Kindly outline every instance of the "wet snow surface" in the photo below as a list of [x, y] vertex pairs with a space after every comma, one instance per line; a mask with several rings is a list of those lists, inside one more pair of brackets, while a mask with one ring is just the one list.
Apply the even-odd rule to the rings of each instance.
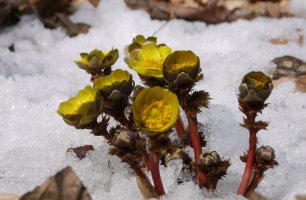
[[[65, 124], [56, 111], [60, 102], [72, 96], [89, 84], [89, 75], [76, 67], [72, 60], [79, 59], [79, 52], [86, 52], [96, 48], [108, 50], [114, 47], [120, 50], [120, 57], [114, 68], [126, 68], [133, 74], [136, 84], [140, 82], [136, 74], [126, 66], [123, 60], [123, 48], [137, 34], [151, 35], [165, 23], [164, 21], [152, 21], [144, 11], [130, 11], [121, 0], [103, 0], [97, 10], [88, 4], [82, 5], [72, 18], [75, 21], [81, 21], [93, 25], [89, 33], [70, 39], [60, 30], [45, 29], [38, 20], [30, 16], [25, 16], [17, 26], [1, 31], [0, 38], [0, 192], [23, 194], [42, 182], [49, 176], [68, 165], [72, 166], [87, 187], [95, 200], [106, 199], [142, 199], [130, 170], [115, 157], [107, 155], [107, 145], [103, 138], [90, 135], [87, 130], [77, 130]], [[236, 94], [243, 75], [252, 70], [261, 70], [267, 73], [275, 66], [269, 62], [274, 58], [288, 54], [306, 60], [306, 44], [301, 45], [296, 42], [300, 34], [306, 37], [306, 18], [293, 18], [275, 19], [259, 18], [252, 21], [240, 20], [229, 24], [207, 25], [203, 23], [172, 20], [157, 33], [159, 42], [164, 42], [174, 49], [191, 49], [199, 55], [205, 78], [197, 87], [209, 91], [213, 99], [209, 109], [205, 109], [198, 119], [203, 124], [208, 140], [207, 150], [217, 150], [223, 158], [230, 158], [232, 164], [228, 172], [228, 176], [219, 182], [216, 193], [210, 194], [200, 190], [191, 181], [177, 186], [176, 181], [180, 167], [180, 162], [171, 162], [168, 168], [160, 167], [167, 195], [162, 199], [244, 199], [235, 195], [245, 165], [239, 160], [239, 156], [247, 149], [248, 135], [247, 131], [239, 126], [243, 116], [238, 109]], [[295, 91], [294, 83], [286, 82], [274, 89], [268, 101], [269, 105], [259, 118], [270, 121], [269, 130], [258, 132], [259, 146], [265, 144], [275, 148], [279, 167], [267, 172], [257, 191], [272, 199], [294, 199], [295, 194], [305, 193], [306, 177], [306, 94]], [[80, 161], [72, 153], [66, 153], [67, 148], [85, 144], [93, 144], [96, 150], [89, 153], [88, 157]], [[286, 37], [290, 41], [285, 45], [271, 45], [270, 38]], [[296, 0], [293, 9], [301, 13], [302, 1]], [[9, 52], [8, 48], [14, 42], [16, 52]], [[109, 168], [109, 161], [114, 168]]]

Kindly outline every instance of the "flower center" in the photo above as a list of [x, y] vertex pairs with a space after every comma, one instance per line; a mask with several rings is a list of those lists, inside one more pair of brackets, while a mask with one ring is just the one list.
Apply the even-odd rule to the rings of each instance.
[[178, 70], [187, 66], [192, 66], [195, 64], [192, 62], [185, 62], [183, 63], [170, 64], [168, 68], [168, 69], [172, 71], [174, 70]]
[[261, 82], [254, 79], [253, 80], [253, 81], [256, 87], [261, 90], [262, 89], [264, 88], [264, 83]]
[[162, 69], [163, 61], [163, 59], [147, 59], [145, 62], [145, 64], [147, 68]]
[[145, 104], [144, 109], [141, 113], [140, 116], [144, 126], [150, 129], [159, 129], [168, 124], [168, 123], [171, 119], [172, 112], [169, 106], [165, 104], [162, 100], [158, 101], [154, 101], [151, 103], [147, 105], [148, 104]]

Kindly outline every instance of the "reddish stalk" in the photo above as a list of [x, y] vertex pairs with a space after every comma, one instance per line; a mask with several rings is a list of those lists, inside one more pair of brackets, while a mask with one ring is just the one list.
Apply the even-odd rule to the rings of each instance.
[[256, 134], [251, 128], [250, 130], [249, 147], [247, 160], [246, 163], [243, 176], [241, 180], [240, 185], [237, 191], [237, 194], [245, 196], [247, 192], [247, 190], [249, 186], [250, 181], [255, 158], [256, 146], [257, 139]]
[[[202, 153], [202, 149], [200, 139], [197, 128], [197, 122], [196, 118], [187, 115], [189, 128], [190, 136], [192, 143], [193, 148], [194, 150], [195, 160], [196, 164], [199, 164], [201, 155]], [[206, 185], [207, 183], [207, 178], [203, 172], [199, 171], [197, 173], [199, 184], [200, 187], [202, 187]]]
[[177, 132], [177, 135], [178, 133], [180, 139], [183, 139], [185, 131], [184, 129], [184, 125], [181, 117], [179, 117], [176, 122], [175, 124], [175, 128]]
[[263, 171], [259, 171], [261, 172], [256, 172], [254, 173], [254, 177], [253, 177], [251, 182], [250, 183], [245, 195], [246, 195], [251, 191], [255, 190], [255, 189], [258, 185], [263, 177]]
[[146, 164], [148, 171], [151, 171], [150, 157], [147, 151], [142, 152], [144, 153], [144, 160]]
[[159, 152], [156, 152], [150, 151], [149, 155], [150, 157], [150, 165], [151, 173], [153, 181], [155, 188], [156, 191], [158, 196], [166, 195], [165, 194], [165, 193], [162, 181], [160, 176], [159, 165]]

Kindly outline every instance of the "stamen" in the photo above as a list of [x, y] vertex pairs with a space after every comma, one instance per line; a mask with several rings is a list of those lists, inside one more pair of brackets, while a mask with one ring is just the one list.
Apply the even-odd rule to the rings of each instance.
[[140, 115], [141, 119], [144, 124], [145, 127], [152, 129], [159, 129], [163, 127], [168, 124], [171, 119], [172, 112], [169, 105], [165, 104], [162, 100], [158, 101], [155, 101], [148, 105], [147, 104], [144, 106], [144, 110], [142, 111]]

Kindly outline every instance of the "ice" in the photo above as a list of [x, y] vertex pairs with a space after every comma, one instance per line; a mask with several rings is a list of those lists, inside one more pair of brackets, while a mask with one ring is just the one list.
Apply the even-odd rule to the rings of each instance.
[[[107, 144], [103, 138], [94, 136], [85, 130], [77, 130], [65, 124], [56, 111], [60, 102], [74, 95], [86, 85], [90, 84], [88, 75], [74, 65], [73, 60], [79, 59], [79, 52], [87, 52], [95, 48], [106, 50], [118, 47], [121, 56], [115, 67], [129, 70], [134, 76], [136, 83], [141, 83], [136, 73], [129, 69], [123, 61], [123, 48], [137, 34], [151, 35], [163, 26], [156, 34], [160, 42], [165, 42], [174, 49], [190, 49], [199, 55], [205, 79], [196, 87], [210, 92], [212, 99], [210, 106], [199, 115], [199, 120], [208, 140], [207, 151], [217, 150], [224, 159], [230, 159], [231, 166], [226, 177], [219, 182], [216, 193], [210, 193], [199, 189], [192, 181], [177, 185], [176, 179], [179, 175], [180, 161], [170, 162], [168, 168], [160, 167], [167, 194], [163, 199], [244, 199], [235, 195], [245, 165], [238, 158], [247, 149], [248, 135], [247, 131], [239, 126], [243, 116], [239, 110], [236, 96], [241, 79], [244, 74], [252, 70], [261, 70], [269, 74], [274, 65], [270, 61], [276, 57], [290, 55], [306, 60], [306, 45], [296, 42], [300, 36], [306, 37], [306, 18], [290, 18], [276, 19], [258, 18], [251, 21], [241, 20], [231, 23], [223, 23], [216, 25], [208, 25], [198, 22], [187, 22], [183, 20], [160, 21], [151, 19], [145, 11], [132, 11], [126, 7], [122, 0], [103, 0], [97, 9], [88, 4], [83, 4], [72, 17], [72, 21], [89, 23], [92, 27], [88, 33], [72, 38], [67, 37], [61, 29], [45, 29], [41, 23], [32, 16], [24, 16], [18, 25], [1, 31], [0, 36], [0, 169], [0, 192], [22, 194], [32, 189], [57, 171], [70, 164], [84, 183], [95, 200], [106, 199], [141, 199], [132, 171], [117, 158], [107, 155]], [[306, 94], [295, 91], [294, 84], [290, 82], [285, 82], [274, 89], [268, 101], [269, 105], [259, 118], [270, 122], [269, 129], [258, 133], [259, 145], [269, 145], [275, 148], [279, 166], [268, 172], [256, 191], [272, 199], [292, 200], [296, 194], [305, 194], [306, 174], [305, 148], [306, 144]], [[95, 149], [83, 160], [78, 159], [71, 153], [66, 153], [67, 148], [80, 146], [91, 143]], [[305, 16], [305, 0], [293, 0], [289, 8], [301, 16]], [[274, 45], [269, 40], [280, 37], [289, 39], [287, 45]], [[9, 52], [8, 47], [14, 43], [15, 52]]]

